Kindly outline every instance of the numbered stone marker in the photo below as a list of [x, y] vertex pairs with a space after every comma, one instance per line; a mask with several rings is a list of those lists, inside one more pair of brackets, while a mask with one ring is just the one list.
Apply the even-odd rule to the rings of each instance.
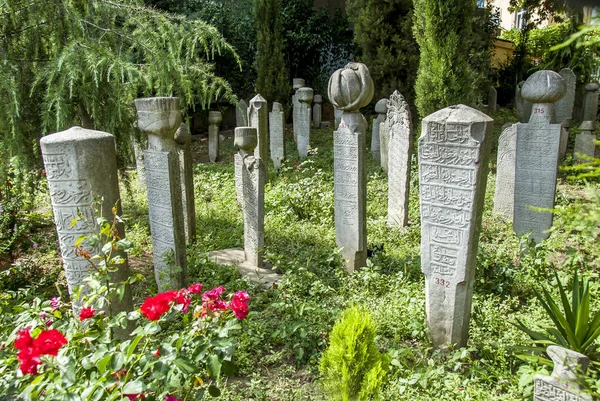
[[285, 119], [282, 105], [280, 103], [274, 102], [272, 112], [269, 113], [270, 146], [271, 157], [276, 171], [278, 171], [285, 156], [284, 129], [285, 123]]
[[334, 205], [336, 240], [337, 246], [342, 248], [341, 253], [346, 262], [346, 267], [349, 272], [366, 265], [367, 250], [366, 227], [366, 179], [365, 162], [367, 121], [358, 109], [369, 104], [374, 94], [374, 85], [368, 69], [363, 63], [349, 63], [345, 68], [337, 70], [331, 77], [329, 81], [328, 92], [329, 99], [335, 108], [343, 111], [340, 124], [334, 132]]
[[184, 218], [184, 225], [185, 237], [188, 244], [195, 240], [196, 232], [196, 223], [195, 202], [193, 178], [193, 161], [190, 147], [191, 139], [191, 134], [186, 123], [181, 123], [174, 137], [178, 147], [179, 163], [181, 181], [182, 199], [182, 203]]
[[371, 148], [371, 152], [373, 157], [376, 162], [381, 162], [380, 132], [380, 125], [385, 121], [387, 110], [387, 99], [383, 98], [378, 101], [375, 106], [375, 112], [377, 113], [377, 117], [373, 121], [372, 125]]
[[448, 107], [432, 114], [423, 119], [418, 153], [419, 163], [421, 223], [421, 258], [422, 270], [425, 276], [427, 322], [430, 329], [434, 347], [440, 348], [452, 345], [463, 347], [467, 344], [478, 243], [488, 170], [488, 161], [491, 147], [493, 120], [479, 111], [464, 105]]
[[239, 127], [243, 127], [248, 125], [248, 105], [246, 101], [242, 99], [237, 103], [236, 110], [236, 126]]
[[560, 143], [559, 160], [565, 156], [568, 144], [569, 130], [573, 116], [573, 109], [575, 100], [576, 88], [576, 76], [571, 69], [563, 68], [559, 73], [565, 82], [567, 89], [565, 96], [555, 103], [555, 118], [554, 123], [562, 124], [561, 138]]
[[580, 387], [578, 378], [586, 372], [589, 362], [589, 358], [582, 354], [557, 346], [548, 346], [547, 353], [554, 362], [554, 368], [551, 376], [538, 375], [534, 376], [534, 401], [592, 401], [593, 398], [589, 395], [582, 392]]
[[387, 102], [387, 122], [386, 124], [389, 128], [389, 138], [388, 145], [389, 149], [388, 166], [388, 215], [387, 224], [391, 227], [405, 227], [408, 223], [408, 213], [410, 182], [410, 171], [412, 147], [412, 132], [410, 110], [408, 105], [403, 96], [396, 90]]
[[138, 115], [138, 126], [142, 132], [147, 134], [149, 149], [144, 152], [145, 165], [147, 174], [147, 185], [148, 203], [153, 250], [153, 258], [155, 277], [159, 291], [183, 287], [185, 282], [186, 264], [185, 234], [179, 159], [176, 143], [174, 139], [175, 133], [182, 121], [180, 110], [179, 98], [158, 97], [152, 98], [135, 99], [135, 104]]
[[209, 114], [209, 158], [210, 162], [214, 163], [218, 159], [219, 151], [219, 145], [220, 139], [219, 135], [220, 129], [220, 124], [222, 121], [222, 116], [221, 112], [217, 111], [210, 111]]
[[297, 147], [300, 158], [304, 158], [307, 157], [310, 146], [311, 120], [311, 105], [313, 98], [313, 89], [306, 87], [304, 87], [297, 90], [296, 94], [296, 98], [299, 103], [296, 115], [298, 119], [296, 123], [297, 135]]
[[313, 127], [318, 129], [321, 125], [322, 115], [322, 96], [320, 95], [315, 95], [313, 100], [314, 104], [312, 109], [312, 113]]
[[494, 212], [512, 220], [514, 211], [515, 164], [517, 140], [516, 124], [511, 124], [504, 129], [499, 139], [497, 157], [497, 166], [496, 183], [494, 199]]
[[538, 243], [550, 235], [546, 232], [552, 225], [553, 213], [532, 210], [531, 207], [544, 208], [553, 208], [555, 195], [561, 128], [561, 124], [550, 124], [554, 114], [553, 103], [560, 99], [566, 93], [566, 85], [560, 75], [552, 71], [544, 70], [532, 74], [523, 86], [522, 94], [525, 99], [533, 103], [533, 109], [529, 124], [517, 124], [517, 141], [513, 227], [516, 234], [521, 235], [531, 231], [531, 237]]
[[[98, 234], [99, 229], [96, 212], [92, 206], [95, 197], [103, 197], [101, 210], [103, 215], [109, 222], [113, 222], [112, 207], [117, 206], [117, 214], [121, 214], [119, 202], [120, 198], [118, 182], [116, 146], [114, 137], [109, 133], [74, 127], [68, 130], [43, 137], [40, 142], [56, 227], [69, 293], [73, 295], [73, 291], [76, 287], [84, 285], [84, 279], [93, 272], [89, 261], [76, 254], [74, 245], [81, 236]], [[125, 259], [122, 264], [116, 265], [117, 271], [110, 275], [115, 284], [129, 279], [129, 271], [125, 253], [113, 252], [112, 257], [121, 256]], [[127, 285], [123, 300], [113, 299], [113, 313], [132, 310], [132, 302], [130, 289]], [[99, 253], [100, 249], [84, 241], [80, 244], [92, 257]], [[77, 312], [82, 305], [82, 299], [73, 299], [73, 306]], [[118, 223], [119, 236], [125, 237], [123, 225]], [[72, 224], [73, 220], [82, 215], [83, 219]]]

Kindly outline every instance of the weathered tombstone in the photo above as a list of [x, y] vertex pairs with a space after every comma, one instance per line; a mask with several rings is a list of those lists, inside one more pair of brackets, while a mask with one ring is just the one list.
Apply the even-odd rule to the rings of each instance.
[[516, 234], [521, 235], [531, 231], [531, 236], [537, 244], [550, 235], [546, 231], [552, 226], [553, 214], [549, 212], [532, 211], [531, 207], [552, 209], [554, 205], [561, 129], [561, 124], [550, 124], [554, 115], [553, 103], [560, 99], [566, 92], [566, 86], [563, 79], [557, 72], [542, 70], [531, 75], [523, 86], [522, 94], [525, 99], [533, 103], [533, 112], [528, 124], [517, 124], [517, 136], [515, 186], [513, 227]]
[[450, 346], [464, 347], [467, 343], [479, 236], [488, 169], [488, 162], [492, 139], [493, 120], [479, 111], [464, 105], [457, 105], [440, 110], [424, 118], [422, 122], [422, 131], [418, 147], [421, 211], [421, 266], [426, 278], [426, 304], [427, 320], [435, 349]]
[[338, 128], [342, 118], [343, 110], [340, 110], [334, 107], [335, 130], [336, 129]]
[[254, 157], [262, 159], [265, 164], [268, 157], [269, 142], [268, 144], [268, 123], [269, 115], [267, 101], [258, 93], [250, 102], [248, 113], [248, 126], [252, 127], [257, 129], [257, 136], [258, 142], [254, 152]]
[[248, 125], [248, 105], [246, 101], [242, 99], [237, 103], [236, 110], [236, 126], [239, 127], [243, 127]]
[[595, 157], [596, 143], [595, 145], [596, 138], [595, 134], [589, 131], [584, 131], [576, 135], [575, 141], [574, 154], [574, 159], [575, 163], [579, 164], [584, 163], [588, 163], [592, 160], [590, 159]]
[[254, 267], [262, 267], [263, 261], [264, 233], [264, 189], [266, 174], [266, 169], [262, 159], [253, 156], [253, 152], [257, 145], [258, 137], [256, 128], [247, 127], [239, 127], [235, 129], [235, 144], [242, 159], [242, 181], [244, 196], [244, 241], [245, 259], [247, 263]]
[[270, 154], [276, 171], [278, 171], [285, 156], [284, 130], [285, 120], [283, 109], [281, 103], [274, 102], [272, 112], [269, 113], [270, 146]]
[[292, 120], [293, 134], [294, 140], [297, 144], [297, 124], [298, 118], [297, 114], [300, 106], [299, 102], [297, 98], [297, 90], [305, 86], [305, 80], [300, 78], [293, 78], [293, 88], [296, 92], [292, 97]]
[[191, 139], [191, 134], [186, 123], [181, 123], [175, 134], [174, 139], [177, 144], [179, 157], [179, 162], [182, 197], [182, 207], [184, 219], [184, 228], [186, 241], [190, 243], [194, 241], [196, 236], [196, 223], [195, 202], [193, 178], [193, 161], [190, 147]]
[[336, 241], [337, 246], [341, 248], [342, 257], [346, 260], [346, 267], [349, 272], [366, 265], [367, 250], [366, 231], [366, 172], [365, 168], [366, 136], [367, 122], [358, 109], [369, 104], [374, 94], [374, 85], [368, 69], [364, 64], [351, 62], [345, 68], [336, 70], [329, 80], [328, 91], [329, 100], [338, 109], [343, 111], [340, 124], [334, 132], [334, 206]]
[[141, 188], [146, 189], [146, 174], [144, 165], [143, 152], [145, 147], [141, 138], [136, 138], [135, 135], [132, 139], [132, 145], [134, 153], [138, 182]]
[[147, 176], [148, 203], [153, 250], [153, 258], [155, 277], [159, 291], [183, 287], [186, 273], [186, 258], [184, 216], [182, 205], [182, 197], [179, 158], [174, 136], [182, 121], [179, 98], [169, 97], [135, 99], [135, 104], [138, 115], [138, 126], [141, 131], [148, 135], [148, 149], [144, 153], [145, 164]]
[[220, 128], [220, 124], [222, 121], [222, 116], [221, 112], [217, 111], [209, 111], [209, 130], [208, 128], [209, 141], [208, 147], [209, 153], [209, 158], [210, 162], [214, 163], [217, 159], [219, 154], [219, 143], [220, 139], [219, 134]]
[[562, 124], [561, 138], [559, 152], [559, 160], [565, 156], [568, 144], [569, 132], [570, 127], [573, 116], [573, 111], [575, 99], [576, 85], [576, 76], [570, 68], [563, 68], [559, 73], [565, 82], [567, 89], [565, 96], [555, 103], [555, 120], [552, 122]]
[[589, 357], [571, 350], [553, 345], [547, 348], [547, 353], [554, 362], [554, 368], [551, 376], [534, 375], [534, 401], [592, 401], [593, 398], [589, 395], [582, 392], [580, 384], [579, 376], [585, 374], [589, 363]]
[[385, 119], [380, 125], [379, 131], [380, 143], [380, 161], [381, 167], [386, 175], [389, 171], [389, 151], [390, 129], [389, 122]]
[[389, 150], [388, 163], [388, 212], [387, 225], [391, 227], [405, 227], [408, 223], [408, 213], [410, 182], [410, 171], [412, 147], [412, 133], [410, 109], [404, 98], [398, 91], [394, 91], [386, 105], [387, 111], [387, 127], [389, 127], [389, 137], [388, 146]]
[[313, 127], [318, 129], [321, 125], [322, 115], [322, 96], [317, 94], [318, 95], [314, 95], [314, 100], [313, 98], [314, 104], [312, 109], [312, 113]]
[[524, 123], [528, 122], [531, 114], [532, 108], [532, 103], [524, 98], [523, 99], [522, 92], [522, 87], [526, 81], [521, 81], [517, 86], [516, 91], [515, 102], [517, 110], [517, 114], [520, 122]]
[[[40, 142], [54, 217], [69, 292], [72, 296], [74, 288], [84, 285], [84, 279], [90, 275], [93, 260], [87, 260], [77, 254], [75, 245], [79, 237], [98, 234], [99, 229], [96, 211], [92, 205], [95, 197], [102, 197], [102, 204], [96, 208], [109, 223], [113, 221], [112, 207], [116, 207], [119, 215], [121, 214], [117, 167], [117, 160], [115, 140], [111, 134], [77, 127], [73, 127], [68, 130], [43, 137]], [[124, 258], [123, 263], [114, 265], [118, 270], [110, 275], [115, 283], [122, 282], [128, 279], [129, 271], [125, 252], [112, 251], [111, 257], [120, 256]], [[113, 299], [111, 308], [114, 314], [132, 309], [131, 289], [127, 286], [122, 300]], [[101, 244], [92, 247], [85, 239], [81, 244], [81, 250], [87, 250], [92, 257], [100, 253]], [[73, 299], [73, 307], [77, 312], [82, 305], [82, 299]], [[125, 237], [123, 223], [118, 223], [119, 236]], [[73, 222], [80, 215], [83, 219]], [[84, 287], [83, 295], [87, 292]]]
[[515, 164], [517, 140], [516, 135], [516, 124], [509, 124], [508, 127], [504, 128], [498, 142], [497, 161], [496, 183], [494, 199], [494, 213], [500, 214], [508, 219], [513, 219], [514, 199], [515, 173]]
[[241, 208], [243, 205], [242, 177], [242, 162], [240, 157], [237, 151], [234, 155], [234, 173], [236, 192], [236, 199], [239, 207]]
[[598, 103], [599, 91], [598, 93], [599, 85], [597, 82], [592, 82], [585, 85], [585, 95], [583, 115], [582, 121], [591, 121], [595, 122], [597, 119], [598, 107]]
[[583, 115], [583, 120], [579, 128], [583, 131], [575, 136], [574, 158], [576, 163], [590, 162], [580, 155], [592, 157], [595, 155], [595, 142], [596, 138], [594, 133], [593, 133], [596, 127], [596, 122], [598, 103], [598, 91], [599, 87], [598, 83], [593, 82], [585, 85], [585, 97]]
[[380, 125], [385, 121], [387, 109], [387, 99], [383, 98], [378, 101], [375, 106], [375, 112], [377, 113], [377, 117], [373, 119], [372, 125], [371, 148], [371, 153], [375, 161], [379, 163], [381, 162], [380, 132]]
[[488, 96], [487, 100], [488, 104], [488, 110], [492, 111], [496, 111], [497, 105], [497, 91], [494, 86], [490, 86], [490, 88], [488, 92]]
[[311, 105], [313, 98], [313, 89], [306, 87], [296, 90], [296, 99], [298, 103], [297, 113], [294, 115], [297, 117], [297, 121], [295, 122], [297, 131], [297, 147], [300, 159], [307, 157], [310, 146], [311, 115]]

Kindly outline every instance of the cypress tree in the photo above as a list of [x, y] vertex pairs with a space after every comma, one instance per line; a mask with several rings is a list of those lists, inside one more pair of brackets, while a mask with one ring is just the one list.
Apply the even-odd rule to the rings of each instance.
[[277, 101], [283, 104], [289, 103], [291, 85], [289, 81], [287, 71], [284, 60], [282, 30], [281, 9], [281, 0], [254, 0], [254, 12], [257, 34], [257, 48], [258, 52], [256, 60], [257, 74], [256, 90], [269, 102]]
[[421, 56], [415, 89], [416, 93], [416, 105], [421, 118], [438, 110], [454, 104], [472, 104], [474, 95], [473, 86], [473, 73], [468, 61], [470, 36], [472, 32], [471, 27], [475, 4], [474, 0], [415, 0], [415, 15], [414, 34], [420, 48]]

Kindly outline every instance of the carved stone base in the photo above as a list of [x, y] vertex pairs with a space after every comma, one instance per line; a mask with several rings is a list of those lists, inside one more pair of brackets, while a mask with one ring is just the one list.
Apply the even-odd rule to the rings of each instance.
[[258, 268], [253, 266], [245, 261], [245, 254], [243, 248], [232, 248], [230, 249], [220, 250], [214, 251], [209, 253], [209, 259], [215, 263], [221, 265], [236, 266], [242, 277], [259, 283], [266, 289], [272, 288], [280, 282], [283, 277], [270, 269], [270, 265], [265, 263], [266, 268]]

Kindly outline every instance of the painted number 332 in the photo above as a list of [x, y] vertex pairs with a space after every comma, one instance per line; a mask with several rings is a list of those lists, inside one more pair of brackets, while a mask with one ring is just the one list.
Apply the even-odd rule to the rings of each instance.
[[442, 286], [445, 288], [449, 288], [450, 286], [450, 281], [438, 278], [435, 278], [435, 284], [438, 285]]

